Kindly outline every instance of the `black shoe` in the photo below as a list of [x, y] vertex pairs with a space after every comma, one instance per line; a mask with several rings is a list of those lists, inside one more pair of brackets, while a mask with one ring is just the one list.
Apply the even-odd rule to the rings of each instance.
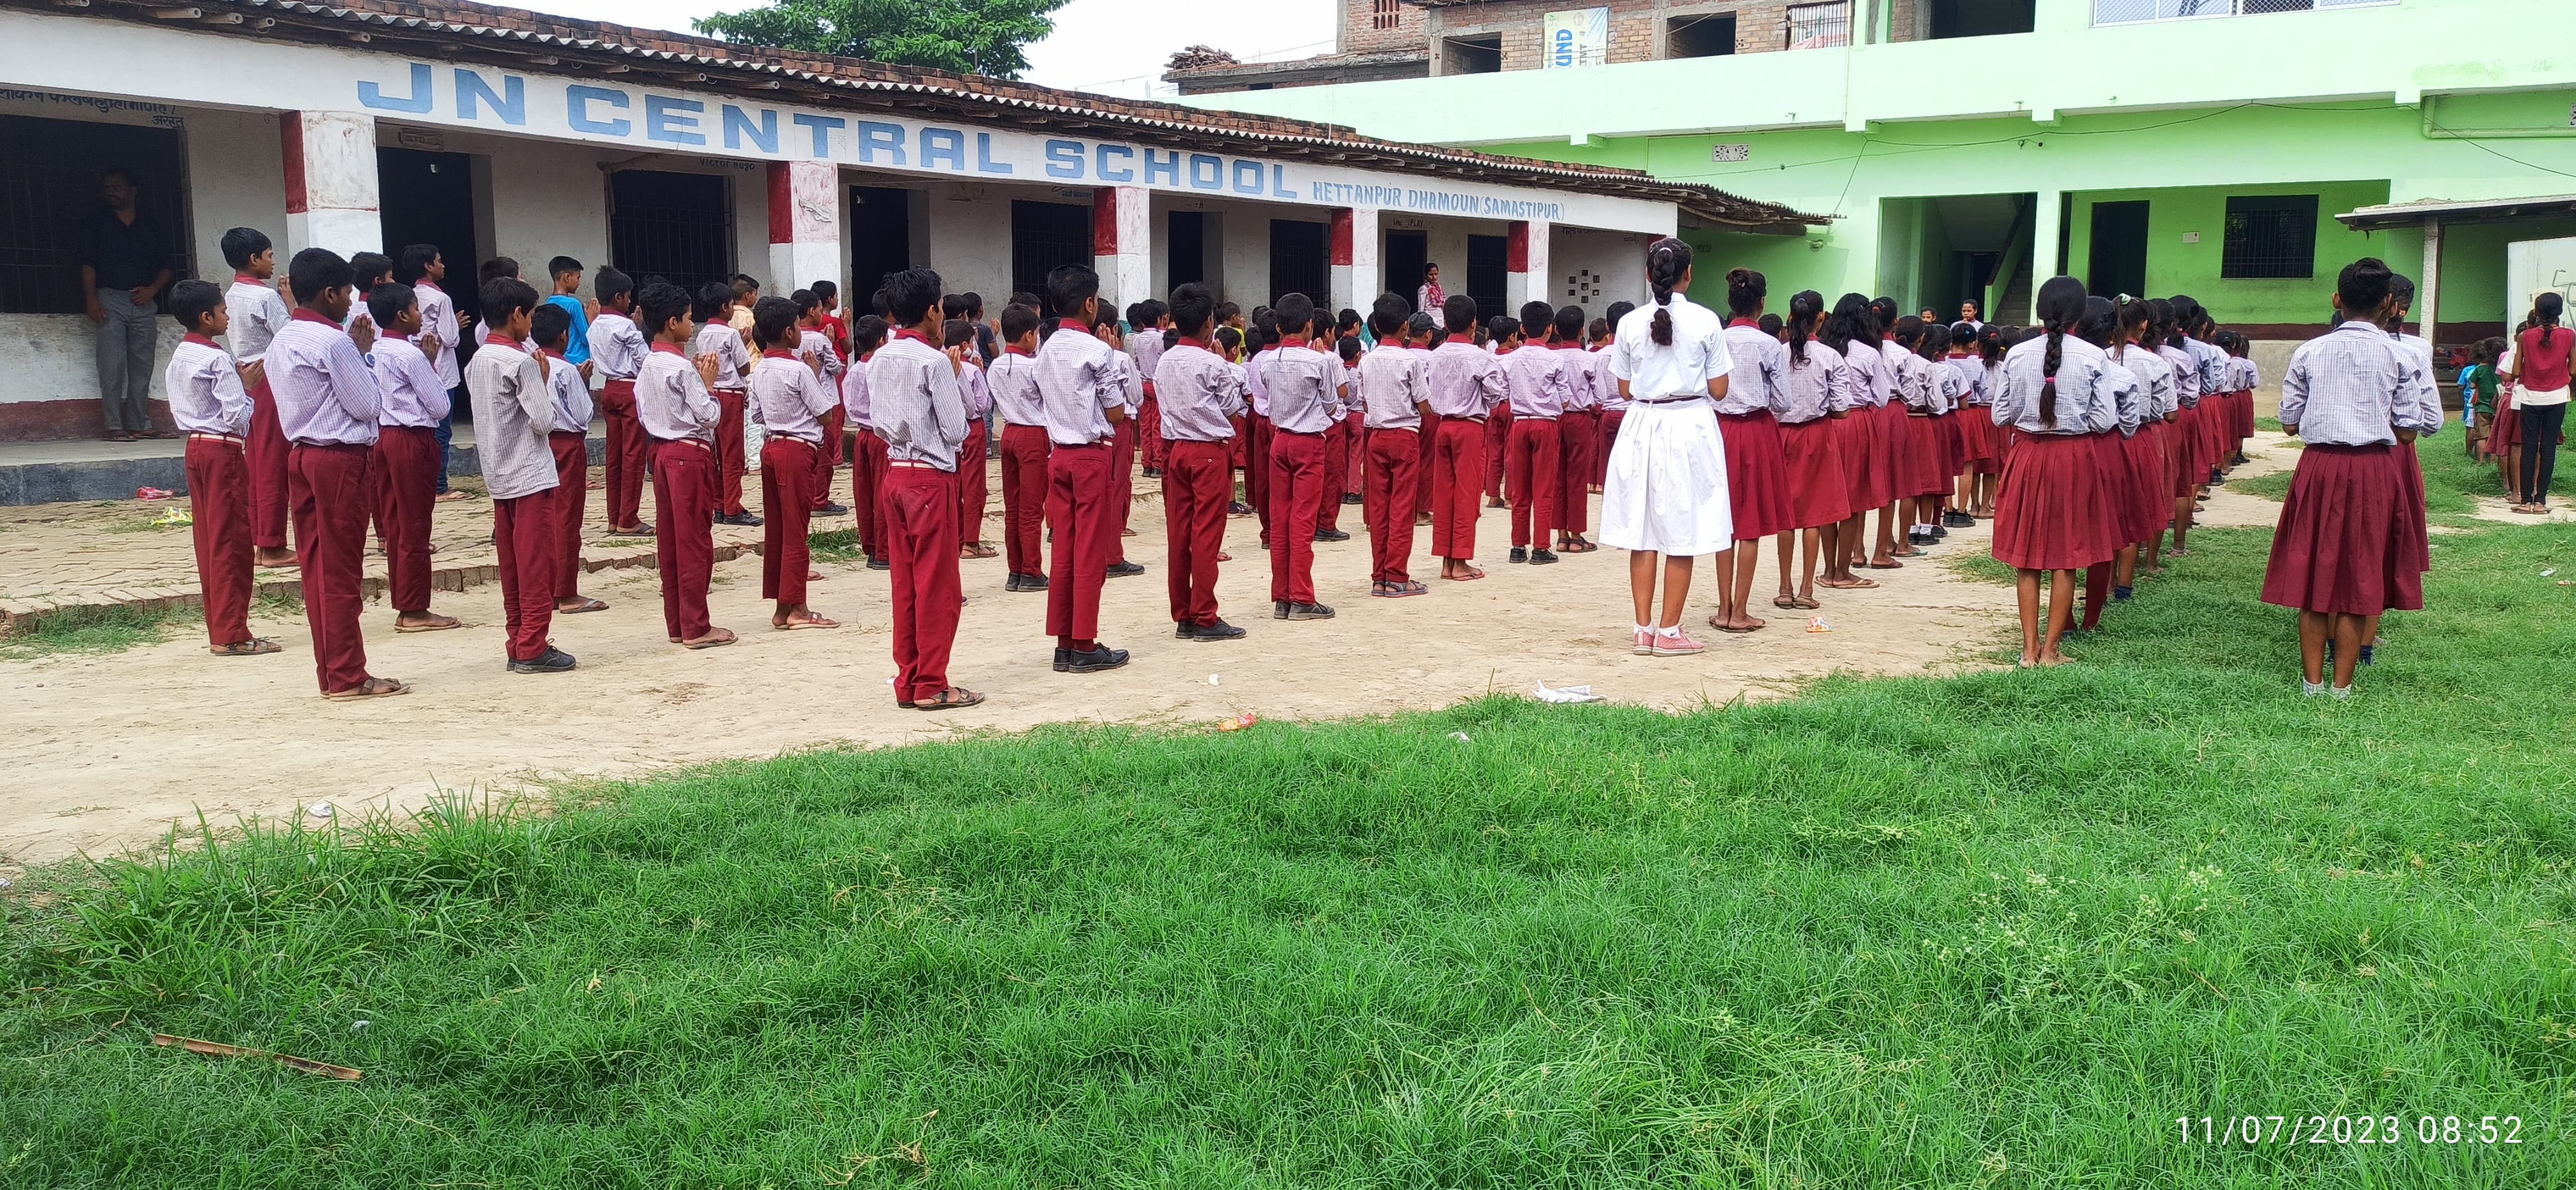
[[1527, 547], [1515, 546], [1510, 549], [1507, 560], [1511, 563], [1525, 563], [1529, 561], [1529, 552]]
[[1558, 555], [1552, 551], [1545, 549], [1535, 549], [1529, 554], [1528, 563], [1536, 565], [1557, 563], [1560, 559]]
[[847, 507], [834, 502], [826, 502], [825, 504], [812, 510], [812, 514], [830, 516], [845, 515], [850, 511]]
[[1955, 510], [1944, 514], [1944, 522], [1948, 527], [1957, 528], [1972, 528], [1975, 523], [1975, 519], [1966, 513]]
[[514, 673], [538, 674], [567, 672], [576, 668], [576, 660], [572, 655], [550, 646], [545, 652], [537, 657], [523, 660], [515, 659], [508, 662], [508, 671]]
[[759, 527], [764, 523], [761, 517], [747, 512], [716, 517], [717, 523], [740, 527]]
[[1335, 529], [1321, 529], [1315, 533], [1314, 540], [1318, 542], [1337, 542], [1348, 541], [1352, 535], [1348, 532]]
[[1231, 501], [1228, 510], [1229, 516], [1251, 516], [1254, 510], [1247, 504], [1241, 501]]
[[1317, 620], [1334, 618], [1336, 612], [1331, 607], [1317, 603], [1288, 603], [1283, 605], [1285, 609], [1280, 618], [1292, 620]]
[[869, 556], [865, 567], [870, 570], [887, 571], [891, 569], [890, 560], [883, 556]]
[[1072, 673], [1088, 673], [1112, 670], [1123, 666], [1128, 662], [1130, 655], [1126, 650], [1113, 649], [1097, 644], [1093, 650], [1086, 652], [1068, 652], [1065, 671]]
[[1340, 500], [1343, 505], [1356, 505], [1364, 503], [1363, 496], [1358, 493], [1345, 493]]
[[2134, 591], [2132, 586], [2114, 586], [2112, 596], [2115, 602], [2126, 602], [2133, 598]]
[[1049, 589], [1049, 581], [1046, 575], [1037, 573], [1018, 575], [1019, 586], [1015, 589], [1022, 592], [1043, 592]]
[[1290, 610], [1293, 604], [1288, 601], [1276, 600], [1273, 603], [1275, 619], [1285, 620], [1290, 618]]
[[1141, 564], [1130, 561], [1119, 561], [1108, 565], [1106, 569], [1106, 577], [1125, 577], [1143, 574], [1146, 568]]
[[1053, 650], [1052, 667], [1055, 672], [1068, 672], [1073, 652], [1067, 648], [1059, 647]]
[[1161, 473], [1158, 468], [1149, 467], [1141, 468], [1140, 477], [1151, 479], [1160, 477]]
[[1947, 533], [1947, 527], [1936, 524], [1929, 529], [1928, 534], [1935, 541], [1946, 539]]
[[1205, 642], [1239, 639], [1247, 635], [1246, 630], [1220, 619], [1215, 624], [1203, 626], [1185, 624], [1181, 625], [1181, 638]]

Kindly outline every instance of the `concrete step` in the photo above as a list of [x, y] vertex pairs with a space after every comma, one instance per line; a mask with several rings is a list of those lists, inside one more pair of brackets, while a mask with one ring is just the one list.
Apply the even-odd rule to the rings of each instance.
[[[148, 486], [185, 494], [184, 438], [121, 443], [78, 441], [0, 444], [0, 507], [49, 503], [132, 499], [138, 488]], [[481, 474], [470, 425], [456, 426], [449, 469], [451, 476], [475, 477]], [[605, 447], [601, 431], [595, 426], [588, 442], [590, 465], [602, 465]]]

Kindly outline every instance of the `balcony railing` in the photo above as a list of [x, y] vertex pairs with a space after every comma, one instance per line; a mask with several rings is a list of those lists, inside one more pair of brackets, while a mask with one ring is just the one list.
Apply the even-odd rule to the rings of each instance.
[[1792, 4], [1785, 11], [1783, 49], [1791, 50], [1850, 46], [1852, 40], [1852, 8], [1850, 0], [1830, 0], [1822, 3]]
[[2166, 21], [2345, 8], [2395, 5], [2400, 0], [2095, 0], [2093, 24], [2097, 26], [2155, 21]]

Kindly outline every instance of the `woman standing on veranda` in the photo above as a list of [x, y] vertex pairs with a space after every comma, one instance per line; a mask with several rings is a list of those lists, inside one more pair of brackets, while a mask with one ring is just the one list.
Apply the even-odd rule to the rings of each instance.
[[[1627, 314], [1617, 327], [1609, 368], [1630, 408], [1608, 464], [1602, 515], [1602, 543], [1629, 551], [1634, 617], [1633, 651], [1639, 655], [1688, 656], [1705, 648], [1679, 628], [1695, 558], [1732, 549], [1734, 542], [1723, 447], [1713, 401], [1725, 397], [1732, 364], [1720, 315], [1687, 299], [1693, 253], [1685, 242], [1667, 237], [1648, 247], [1646, 267], [1654, 301]], [[1664, 596], [1659, 610], [1655, 600], [1657, 558], [1662, 557]]]
[[1424, 266], [1423, 282], [1417, 289], [1415, 311], [1428, 314], [1436, 320], [1442, 317], [1446, 296], [1439, 280], [1439, 264], [1429, 263]]

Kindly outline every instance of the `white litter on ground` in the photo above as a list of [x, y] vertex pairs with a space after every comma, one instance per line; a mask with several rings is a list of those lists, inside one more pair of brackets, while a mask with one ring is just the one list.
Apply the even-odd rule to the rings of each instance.
[[1593, 693], [1588, 685], [1583, 685], [1560, 688], [1551, 688], [1542, 682], [1535, 689], [1532, 696], [1540, 701], [1555, 704], [1575, 704], [1601, 701], [1604, 697]]

